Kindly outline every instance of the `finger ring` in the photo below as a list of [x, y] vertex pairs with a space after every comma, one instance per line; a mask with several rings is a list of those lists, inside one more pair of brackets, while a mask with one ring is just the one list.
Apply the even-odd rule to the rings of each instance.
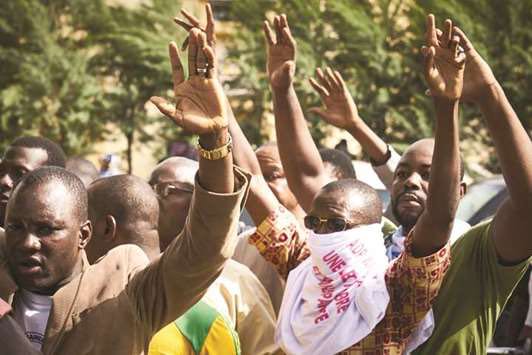
[[206, 68], [197, 68], [196, 71], [198, 75], [202, 75], [201, 74], [205, 75], [208, 71], [208, 69]]

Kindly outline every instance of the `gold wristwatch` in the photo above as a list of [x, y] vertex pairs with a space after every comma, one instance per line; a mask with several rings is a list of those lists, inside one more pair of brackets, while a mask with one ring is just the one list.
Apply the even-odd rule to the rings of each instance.
[[222, 146], [211, 150], [207, 150], [203, 148], [199, 142], [199, 140], [197, 146], [199, 155], [203, 158], [209, 160], [217, 160], [225, 158], [227, 155], [231, 153], [232, 149], [232, 140], [230, 134], [228, 137], [228, 142]]

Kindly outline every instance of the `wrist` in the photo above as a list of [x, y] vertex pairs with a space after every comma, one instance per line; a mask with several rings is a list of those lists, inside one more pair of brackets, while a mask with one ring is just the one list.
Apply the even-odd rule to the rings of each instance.
[[453, 99], [455, 98], [440, 97], [436, 96], [432, 98], [434, 99], [433, 100], [436, 111], [448, 111], [458, 106], [459, 102], [459, 98]]
[[367, 128], [367, 126], [363, 120], [359, 117], [355, 117], [357, 118], [350, 120], [345, 129], [349, 133], [356, 138], [363, 130]]
[[223, 146], [227, 144], [229, 140], [229, 134], [228, 129], [229, 128], [225, 127], [212, 133], [204, 134], [199, 136], [199, 143], [203, 149], [210, 150], [218, 148]]
[[272, 91], [273, 96], [285, 96], [295, 90], [293, 86], [293, 82], [291, 82], [287, 85], [273, 85], [270, 81], [270, 87]]

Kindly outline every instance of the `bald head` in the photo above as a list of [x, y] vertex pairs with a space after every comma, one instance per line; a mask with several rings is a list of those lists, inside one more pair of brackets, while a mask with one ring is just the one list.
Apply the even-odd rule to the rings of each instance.
[[73, 173], [81, 179], [86, 187], [88, 187], [92, 181], [98, 178], [99, 174], [98, 170], [93, 163], [86, 159], [81, 157], [70, 157], [66, 162], [66, 169]]
[[139, 245], [148, 255], [158, 253], [158, 239], [156, 233], [159, 215], [159, 207], [157, 198], [150, 185], [138, 177], [130, 175], [117, 175], [96, 180], [88, 187], [89, 207], [89, 217], [94, 226], [94, 233], [93, 240], [89, 245], [88, 252], [90, 259], [95, 260], [117, 245], [129, 243]]
[[[309, 215], [325, 219], [332, 218], [341, 218], [347, 221], [351, 228], [361, 225], [380, 223], [382, 216], [382, 202], [377, 192], [368, 185], [357, 180], [353, 179], [345, 179], [332, 182], [324, 186], [318, 193], [314, 199]], [[331, 231], [321, 231], [327, 233]]]
[[193, 189], [195, 176], [199, 167], [198, 162], [184, 157], [171, 157], [166, 159], [156, 166], [151, 175], [149, 180], [151, 185], [164, 181], [177, 181], [186, 185]]

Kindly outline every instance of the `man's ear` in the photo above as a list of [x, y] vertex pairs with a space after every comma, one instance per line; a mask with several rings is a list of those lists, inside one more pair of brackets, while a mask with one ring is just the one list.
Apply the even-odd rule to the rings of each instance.
[[464, 197], [464, 196], [467, 192], [467, 185], [466, 183], [462, 181], [460, 184], [460, 199]]
[[117, 233], [117, 226], [116, 219], [111, 215], [106, 215], [105, 220], [105, 228], [103, 238], [108, 242], [112, 242], [116, 239]]
[[80, 249], [85, 249], [90, 240], [92, 236], [92, 226], [91, 222], [88, 220], [83, 224], [81, 225], [79, 233], [80, 236], [79, 241], [79, 245], [78, 245]]

